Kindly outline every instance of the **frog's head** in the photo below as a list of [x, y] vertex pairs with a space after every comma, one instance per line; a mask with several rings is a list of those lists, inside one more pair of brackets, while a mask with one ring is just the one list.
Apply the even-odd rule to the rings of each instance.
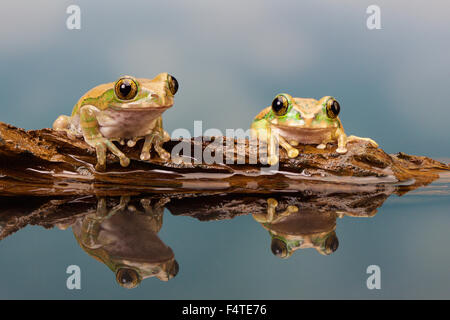
[[282, 93], [276, 96], [272, 103], [271, 108], [272, 117], [275, 124], [292, 127], [309, 128], [321, 128], [340, 127], [340, 121], [338, 117], [340, 110], [340, 106], [336, 99], [330, 96], [325, 96], [319, 100], [308, 98], [293, 98], [290, 94]]
[[126, 265], [117, 266], [115, 271], [116, 279], [117, 283], [121, 286], [129, 289], [137, 287], [143, 279], [151, 277], [155, 277], [162, 281], [167, 281], [173, 278], [178, 274], [179, 268], [178, 262], [174, 259], [172, 259], [166, 263], [156, 264]]
[[137, 78], [129, 76], [121, 76], [113, 85], [112, 93], [113, 95], [112, 100], [109, 104], [110, 107], [118, 109], [137, 110], [148, 110], [163, 111], [171, 107], [174, 102], [174, 96], [178, 90], [178, 81], [172, 76], [167, 73], [161, 73], [153, 79]]

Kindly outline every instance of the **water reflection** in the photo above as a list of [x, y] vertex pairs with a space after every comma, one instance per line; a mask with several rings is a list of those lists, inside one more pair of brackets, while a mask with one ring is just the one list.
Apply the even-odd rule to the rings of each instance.
[[106, 198], [100, 198], [95, 209], [90, 210], [74, 221], [57, 223], [58, 228], [65, 229], [71, 226], [75, 237], [81, 248], [92, 257], [103, 263], [114, 272], [118, 284], [126, 288], [135, 288], [144, 278], [155, 277], [163, 281], [168, 281], [177, 275], [179, 267], [172, 250], [157, 236], [163, 224], [164, 205], [169, 200], [164, 198], [151, 200], [144, 198], [132, 199], [124, 196], [120, 198], [120, 202], [114, 205], [114, 198], [109, 199], [109, 205]]
[[324, 211], [309, 209], [302, 209], [297, 206], [289, 205], [282, 211], [276, 210], [279, 204], [277, 200], [270, 197], [267, 201], [267, 213], [258, 212], [253, 214], [253, 218], [263, 226], [268, 231], [271, 238], [271, 243], [270, 247], [273, 254], [281, 258], [288, 258], [296, 251], [300, 249], [313, 248], [323, 255], [329, 255], [338, 249], [339, 242], [335, 232], [336, 224], [338, 213], [333, 211]]
[[268, 241], [260, 243], [278, 257], [287, 259], [300, 249], [313, 248], [320, 254], [329, 255], [336, 251], [339, 247], [338, 233], [336, 229], [337, 218], [348, 217], [372, 217], [390, 195], [405, 193], [398, 187], [388, 184], [368, 187], [342, 188], [338, 190], [334, 188], [314, 186], [303, 191], [290, 194], [285, 193], [255, 194], [219, 194], [215, 193], [158, 195], [110, 197], [82, 196], [51, 198], [34, 197], [28, 198], [0, 198], [0, 240], [30, 224], [42, 226], [48, 228], [56, 227], [72, 231], [80, 247], [89, 255], [107, 266], [114, 274], [119, 285], [128, 288], [135, 288], [146, 278], [154, 277], [167, 282], [178, 274], [179, 267], [172, 249], [158, 236], [163, 224], [164, 209], [174, 216], [188, 216], [202, 221], [231, 219], [241, 215], [251, 215], [257, 223], [269, 233]]

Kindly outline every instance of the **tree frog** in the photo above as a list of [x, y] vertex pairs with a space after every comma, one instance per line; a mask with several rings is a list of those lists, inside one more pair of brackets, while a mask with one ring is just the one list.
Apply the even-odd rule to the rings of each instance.
[[352, 136], [347, 137], [338, 115], [340, 112], [340, 105], [334, 97], [326, 96], [318, 100], [310, 98], [293, 98], [290, 94], [282, 93], [276, 96], [271, 105], [263, 110], [256, 116], [251, 125], [251, 134], [252, 138], [267, 143], [268, 147], [268, 163], [271, 165], [278, 163], [277, 144], [285, 149], [289, 158], [294, 158], [298, 156], [299, 150], [295, 147], [301, 144], [316, 144], [318, 149], [325, 149], [328, 143], [337, 142], [337, 147], [336, 152], [343, 154], [347, 152], [346, 146], [347, 142], [354, 140], [365, 140], [370, 142], [373, 146], [378, 147], [377, 143], [371, 139]]
[[120, 203], [112, 208], [108, 208], [106, 198], [99, 198], [96, 210], [87, 212], [83, 217], [77, 219], [72, 226], [73, 233], [81, 248], [90, 255], [107, 266], [115, 273], [116, 281], [120, 286], [130, 289], [139, 285], [142, 280], [153, 276], [163, 281], [168, 281], [177, 275], [179, 268], [172, 249], [161, 240], [158, 235], [163, 223], [164, 206], [168, 200], [164, 198], [157, 201], [143, 198], [136, 203], [136, 199], [131, 201], [129, 197], [121, 196]]
[[267, 213], [253, 213], [253, 218], [269, 231], [271, 239], [271, 250], [274, 255], [284, 259], [289, 257], [296, 251], [300, 249], [313, 248], [323, 255], [329, 255], [337, 250], [339, 242], [335, 232], [337, 214], [333, 212], [320, 211], [309, 208], [299, 210], [298, 206], [290, 205], [282, 212], [277, 212], [278, 201], [271, 197], [267, 201]]
[[97, 159], [96, 170], [104, 170], [106, 165], [106, 150], [109, 150], [120, 159], [120, 164], [125, 167], [129, 165], [130, 161], [128, 157], [116, 147], [113, 141], [117, 141], [123, 144], [128, 140], [127, 145], [132, 148], [139, 139], [146, 138], [140, 156], [140, 160], [150, 160], [150, 150], [152, 146], [161, 158], [165, 160], [169, 159], [170, 155], [162, 146], [164, 142], [170, 140], [169, 134], [163, 130], [161, 114], [173, 105], [175, 95], [178, 89], [178, 83], [176, 79], [167, 73], [161, 73], [153, 79], [135, 78], [131, 76], [120, 77], [116, 82], [103, 84], [93, 88], [80, 98], [74, 107], [71, 116], [62, 115], [57, 118], [53, 124], [53, 129], [66, 131], [69, 137], [83, 137], [88, 144], [96, 149]]

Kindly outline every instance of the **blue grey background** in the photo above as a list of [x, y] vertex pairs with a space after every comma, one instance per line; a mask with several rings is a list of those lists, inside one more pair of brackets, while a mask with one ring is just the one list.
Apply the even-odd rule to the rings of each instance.
[[[160, 72], [170, 72], [180, 81], [180, 88], [174, 107], [164, 114], [165, 129], [170, 132], [178, 128], [185, 128], [193, 132], [193, 120], [203, 120], [203, 128], [248, 128], [254, 116], [281, 91], [300, 97], [336, 96], [342, 105], [341, 119], [347, 133], [374, 138], [387, 152], [403, 152], [440, 158], [449, 156], [450, 21], [448, 17], [449, 4], [443, 1], [236, 1], [46, 1], [20, 1], [3, 3], [0, 13], [0, 107], [0, 120], [27, 129], [48, 128], [59, 114], [70, 114], [73, 105], [84, 92], [101, 83], [113, 81], [124, 74], [150, 78]], [[174, 250], [180, 265], [179, 276], [165, 284], [154, 279], [145, 280], [139, 289], [127, 291], [115, 285], [112, 272], [85, 254], [77, 245], [71, 232], [30, 227], [0, 242], [0, 269], [3, 275], [0, 286], [0, 297], [51, 298], [331, 298], [450, 298], [450, 254], [448, 248], [449, 196], [408, 195], [389, 199], [374, 219], [345, 218], [338, 222], [338, 235], [341, 241], [340, 249], [328, 258], [306, 249], [284, 262], [270, 255], [268, 234], [250, 217], [241, 217], [231, 221], [200, 223], [188, 218], [174, 217], [167, 213], [161, 236]], [[365, 268], [370, 264], [379, 264], [383, 271], [382, 291], [369, 291], [365, 286]], [[67, 264], [79, 264], [84, 274], [81, 292], [68, 291], [65, 286]], [[72, 3], [81, 7], [81, 30], [67, 30], [66, 25], [66, 9]], [[366, 8], [373, 3], [381, 7], [381, 30], [368, 30]]]

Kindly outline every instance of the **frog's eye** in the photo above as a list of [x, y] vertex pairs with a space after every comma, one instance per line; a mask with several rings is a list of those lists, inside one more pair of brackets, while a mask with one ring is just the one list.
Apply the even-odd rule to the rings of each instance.
[[136, 287], [140, 282], [140, 278], [138, 274], [134, 269], [125, 268], [121, 268], [117, 270], [116, 275], [116, 279], [117, 283], [123, 287], [130, 289]]
[[287, 258], [288, 256], [288, 251], [286, 243], [277, 238], [273, 238], [271, 244], [271, 250], [273, 254], [281, 258]]
[[115, 85], [115, 93], [118, 98], [122, 100], [130, 100], [136, 97], [138, 89], [136, 82], [132, 79], [128, 77], [125, 77], [118, 80]]
[[328, 255], [334, 252], [338, 249], [339, 245], [339, 241], [334, 231], [333, 233], [329, 235], [327, 239], [325, 240], [323, 253], [327, 255]]
[[340, 106], [338, 102], [333, 98], [331, 98], [327, 101], [326, 106], [326, 108], [327, 116], [332, 119], [336, 118], [338, 115], [340, 111]]
[[178, 274], [179, 270], [179, 265], [177, 261], [175, 259], [174, 262], [170, 267], [168, 271], [168, 278], [171, 279], [175, 277]]
[[174, 95], [175, 95], [178, 90], [179, 86], [178, 81], [173, 76], [169, 75], [168, 76], [168, 85], [169, 89], [173, 96]]
[[276, 96], [272, 103], [272, 109], [274, 113], [278, 116], [282, 116], [286, 114], [289, 106], [289, 102], [287, 98], [286, 97], [282, 95], [277, 95], [279, 96]]

